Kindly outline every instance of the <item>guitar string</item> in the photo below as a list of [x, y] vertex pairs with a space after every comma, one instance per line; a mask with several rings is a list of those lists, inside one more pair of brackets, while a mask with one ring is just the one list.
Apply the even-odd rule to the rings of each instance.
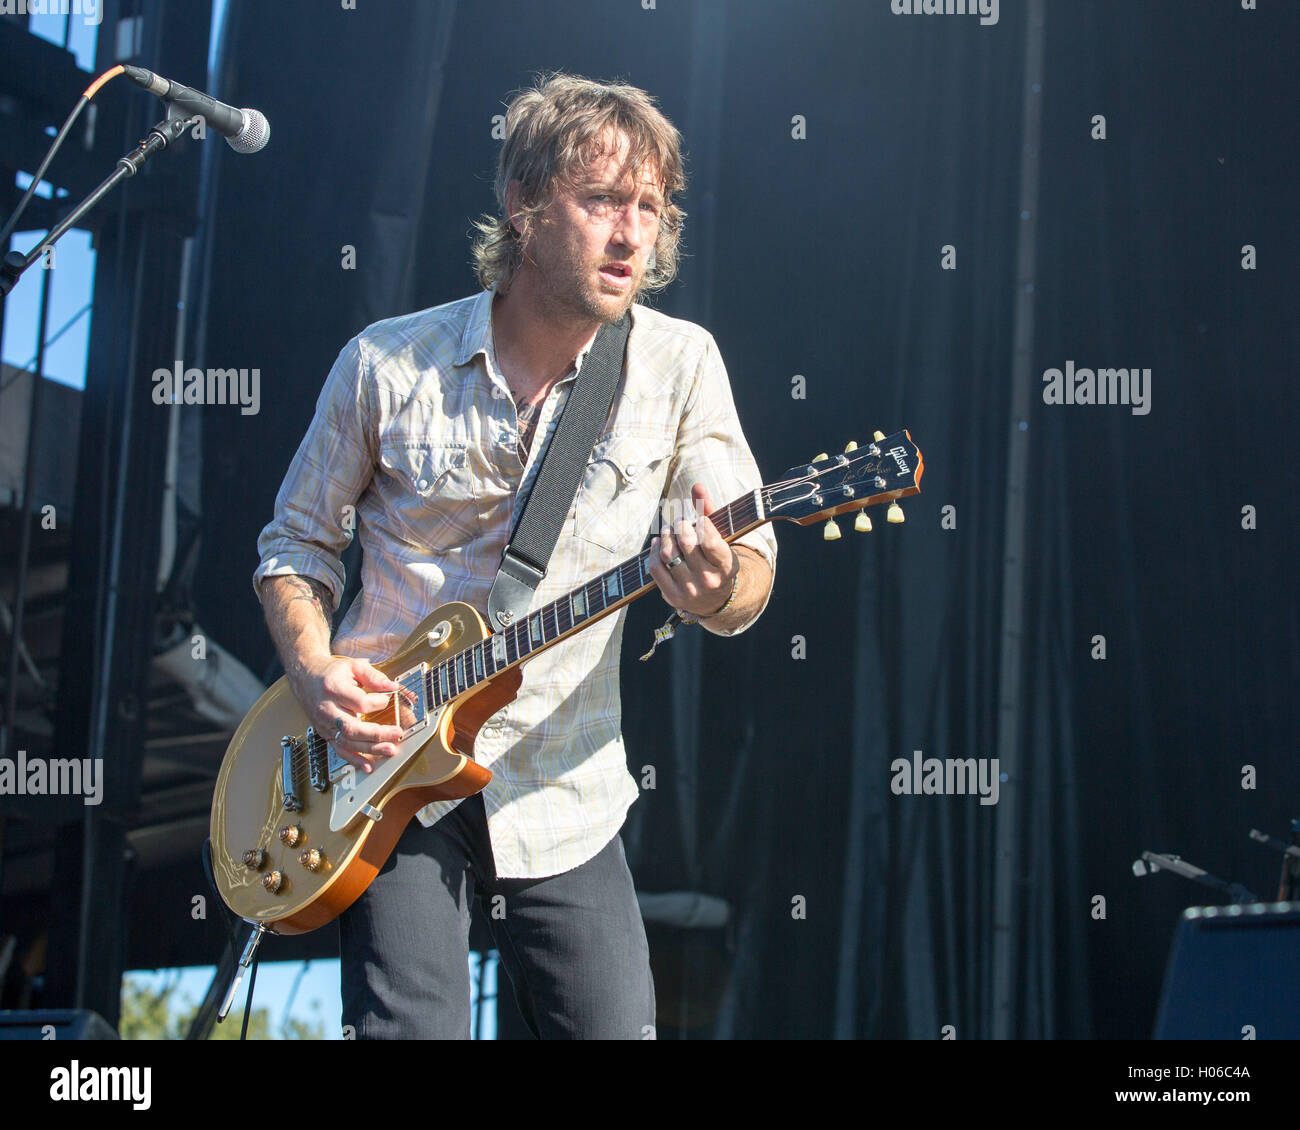
[[[525, 624], [520, 624], [476, 642], [428, 669], [424, 677], [426, 698], [431, 699], [434, 711], [498, 674], [494, 649], [492, 655], [493, 670], [488, 674], [489, 641], [499, 636], [506, 639], [507, 668], [524, 660], [536, 651], [531, 638], [531, 623], [535, 618], [540, 622], [541, 646], [552, 644], [562, 635], [593, 619], [590, 612], [578, 619], [574, 617], [572, 598], [579, 590], [575, 589], [528, 616], [524, 623], [530, 624], [530, 633], [525, 637], [526, 647], [521, 647], [519, 635]], [[618, 576], [620, 600], [629, 595], [626, 591], [627, 574], [634, 569], [637, 582], [642, 581], [651, 552], [647, 550], [581, 585], [584, 607], [590, 608], [593, 591], [599, 592], [604, 604], [609, 579]], [[752, 494], [723, 508], [731, 531], [757, 517]], [[774, 491], [803, 483], [811, 483], [818, 475], [805, 475], [768, 484], [759, 489], [766, 508], [770, 512]], [[305, 767], [310, 769], [311, 753], [307, 740], [299, 738], [300, 746], [290, 757], [290, 767], [295, 776]], [[462, 670], [469, 676], [464, 687], [444, 700], [438, 687], [439, 677], [446, 672], [448, 687], [459, 687], [462, 680], [456, 676], [455, 666], [463, 658]], [[570, 602], [564, 617], [569, 621], [567, 628], [560, 628], [560, 610], [564, 601]], [[556, 636], [548, 640], [546, 622], [548, 612], [556, 628]], [[331, 749], [329, 739], [316, 735], [326, 743], [325, 757], [328, 774]], [[510, 660], [510, 637], [512, 633], [516, 659]], [[639, 583], [633, 595], [639, 595], [647, 585]], [[481, 677], [476, 673], [479, 668], [485, 672]], [[606, 611], [607, 604], [596, 615]]]
[[[507, 666], [527, 658], [535, 649], [532, 643], [532, 622], [539, 621], [542, 646], [553, 642], [562, 635], [592, 620], [593, 612], [575, 619], [572, 598], [581, 590], [575, 589], [531, 614], [520, 624], [476, 642], [430, 667], [424, 677], [427, 701], [432, 701], [432, 709], [439, 709], [452, 699], [441, 699], [438, 683], [445, 667], [449, 686], [456, 687], [462, 682], [453, 671], [458, 660], [465, 659], [462, 669], [471, 677], [466, 686], [450, 697], [458, 697], [500, 673], [495, 669], [488, 673], [488, 657], [493, 651], [490, 641], [499, 636], [506, 639]], [[599, 592], [603, 604], [607, 599], [608, 580], [617, 575], [619, 582], [619, 600], [627, 596], [626, 587], [629, 578], [640, 581], [645, 575], [651, 551], [646, 550], [582, 584], [583, 607], [593, 608], [592, 597]], [[757, 516], [752, 495], [724, 507], [727, 524], [732, 531]], [[298, 738], [299, 747], [290, 757], [290, 768], [296, 779], [304, 768], [310, 770], [311, 754], [306, 737]], [[326, 772], [329, 773], [330, 741], [318, 733], [317, 738], [326, 742]], [[566, 600], [570, 604], [564, 616], [569, 625], [562, 628], [561, 609]], [[526, 651], [521, 644], [519, 634], [527, 624]], [[556, 630], [555, 636], [549, 639], [548, 615]], [[509, 660], [512, 641], [516, 659]], [[594, 615], [604, 613], [609, 605], [605, 604]], [[636, 592], [648, 586], [638, 583]], [[484, 671], [482, 678], [477, 675], [478, 669]], [[493, 654], [492, 663], [494, 668], [497, 661]]]
[[[493, 638], [514, 636], [515, 660], [509, 660], [510, 642], [506, 643], [507, 666], [521, 662], [535, 651], [530, 634], [525, 637], [527, 648], [520, 648], [519, 632], [536, 617], [540, 622], [541, 646], [554, 643], [561, 635], [592, 620], [590, 611], [580, 619], [574, 619], [572, 597], [580, 591], [575, 589], [530, 614], [523, 623], [474, 643], [428, 669], [424, 677], [427, 698], [432, 698], [434, 711], [498, 674], [497, 669], [487, 674], [488, 644]], [[650, 551], [646, 550], [636, 556], [593, 578], [581, 586], [585, 608], [591, 608], [591, 596], [599, 592], [604, 603], [608, 581], [617, 575], [619, 582], [619, 600], [629, 595], [625, 590], [627, 577], [633, 574], [639, 582], [645, 574]], [[732, 531], [758, 517], [754, 504], [754, 495], [750, 494], [722, 508]], [[311, 755], [308, 739], [295, 737], [299, 745], [290, 758], [290, 768], [295, 777], [305, 768], [310, 771]], [[442, 699], [437, 684], [445, 668], [448, 686], [459, 686], [461, 681], [455, 674], [455, 664], [463, 658], [467, 661], [461, 667], [470, 677], [463, 689], [456, 691], [449, 699]], [[773, 491], [811, 480], [812, 475], [780, 481], [759, 488], [766, 507], [770, 505]], [[331, 744], [327, 736], [316, 734], [317, 739], [325, 742], [326, 773], [330, 774]], [[567, 628], [561, 629], [559, 615], [564, 601], [569, 601]], [[548, 641], [546, 619], [548, 613], [556, 628], [556, 636]], [[648, 586], [641, 582], [635, 591], [636, 596]], [[486, 673], [481, 677], [475, 673], [476, 667]], [[607, 610], [607, 604], [594, 615], [599, 615]], [[481, 649], [481, 655], [474, 656], [475, 649]]]
[[[506, 662], [507, 667], [525, 660], [542, 646], [554, 643], [559, 636], [592, 620], [593, 614], [589, 612], [580, 619], [574, 619], [572, 599], [580, 590], [575, 589], [530, 614], [524, 622], [476, 642], [430, 667], [425, 674], [426, 699], [432, 699], [434, 711], [498, 674], [498, 669], [487, 675], [488, 644], [496, 637], [508, 638], [513, 632], [516, 658]], [[625, 574], [634, 573], [638, 580], [645, 575], [645, 563], [649, 561], [650, 551], [645, 549], [640, 554], [589, 580], [581, 586], [584, 607], [590, 608], [593, 591], [600, 593], [603, 603], [609, 579], [617, 575], [619, 582], [619, 600], [629, 595], [625, 590]], [[752, 493], [722, 508], [732, 531], [758, 517]], [[455, 664], [463, 658], [467, 659], [462, 668], [470, 677], [465, 686], [447, 699], [441, 699], [437, 686], [439, 676], [446, 669], [448, 686], [458, 686], [461, 681], [455, 674]], [[806, 475], [777, 481], [759, 488], [765, 508], [770, 509], [774, 491], [811, 481], [817, 476]], [[300, 770], [310, 769], [311, 756], [308, 739], [294, 737], [300, 744], [290, 758], [290, 767], [296, 778]], [[542, 642], [537, 649], [532, 644], [531, 635], [526, 636], [527, 648], [520, 647], [519, 632], [535, 618], [540, 619]], [[325, 735], [317, 734], [316, 738], [325, 742], [326, 772], [330, 772], [331, 743]], [[570, 625], [561, 631], [559, 616], [564, 601], [570, 601], [566, 616]], [[546, 622], [547, 612], [557, 628], [556, 637], [548, 640]], [[638, 595], [648, 585], [640, 584], [635, 591]], [[475, 672], [476, 667], [486, 672], [481, 678]], [[607, 603], [595, 615], [603, 614], [608, 607]], [[505, 653], [509, 657], [510, 645], [508, 639]], [[475, 649], [481, 649], [481, 656], [474, 656]], [[433, 695], [427, 694], [428, 687], [433, 689]]]

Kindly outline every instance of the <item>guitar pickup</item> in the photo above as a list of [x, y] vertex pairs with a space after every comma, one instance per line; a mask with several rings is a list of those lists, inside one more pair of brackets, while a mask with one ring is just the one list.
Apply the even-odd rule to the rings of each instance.
[[291, 736], [285, 736], [281, 738], [282, 756], [282, 778], [283, 808], [287, 811], [300, 811], [303, 806], [301, 800], [297, 794], [295, 760], [302, 748], [301, 741]]
[[396, 724], [403, 728], [403, 740], [420, 731], [428, 724], [427, 684], [428, 678], [428, 663], [422, 663], [404, 672], [395, 679], [404, 690], [395, 695]]

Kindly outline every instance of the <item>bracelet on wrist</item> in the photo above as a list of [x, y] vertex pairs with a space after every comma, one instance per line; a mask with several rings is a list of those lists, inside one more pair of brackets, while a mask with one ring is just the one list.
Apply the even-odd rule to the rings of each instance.
[[738, 557], [733, 549], [733, 556], [736, 560], [736, 568], [730, 593], [725, 603], [718, 609], [714, 612], [706, 616], [697, 617], [697, 620], [705, 620], [714, 618], [720, 615], [724, 612], [734, 603], [738, 590], [740, 567], [740, 563]]

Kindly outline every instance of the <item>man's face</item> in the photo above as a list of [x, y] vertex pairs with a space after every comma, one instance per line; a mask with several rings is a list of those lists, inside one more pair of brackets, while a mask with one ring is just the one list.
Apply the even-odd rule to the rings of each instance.
[[626, 139], [620, 135], [618, 149], [609, 152], [578, 178], [576, 186], [560, 188], [546, 211], [539, 215], [525, 249], [525, 268], [536, 272], [539, 296], [559, 316], [583, 321], [616, 322], [632, 304], [641, 288], [659, 228], [663, 206], [659, 185], [652, 169], [625, 170]]

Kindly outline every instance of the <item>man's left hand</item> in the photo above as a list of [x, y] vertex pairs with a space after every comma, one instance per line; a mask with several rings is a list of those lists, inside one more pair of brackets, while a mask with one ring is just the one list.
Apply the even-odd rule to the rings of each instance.
[[669, 605], [696, 617], [709, 617], [719, 612], [728, 601], [740, 567], [740, 559], [706, 515], [715, 509], [706, 488], [697, 482], [692, 489], [692, 497], [698, 518], [679, 520], [674, 527], [664, 526], [659, 536], [652, 540], [649, 571]]

